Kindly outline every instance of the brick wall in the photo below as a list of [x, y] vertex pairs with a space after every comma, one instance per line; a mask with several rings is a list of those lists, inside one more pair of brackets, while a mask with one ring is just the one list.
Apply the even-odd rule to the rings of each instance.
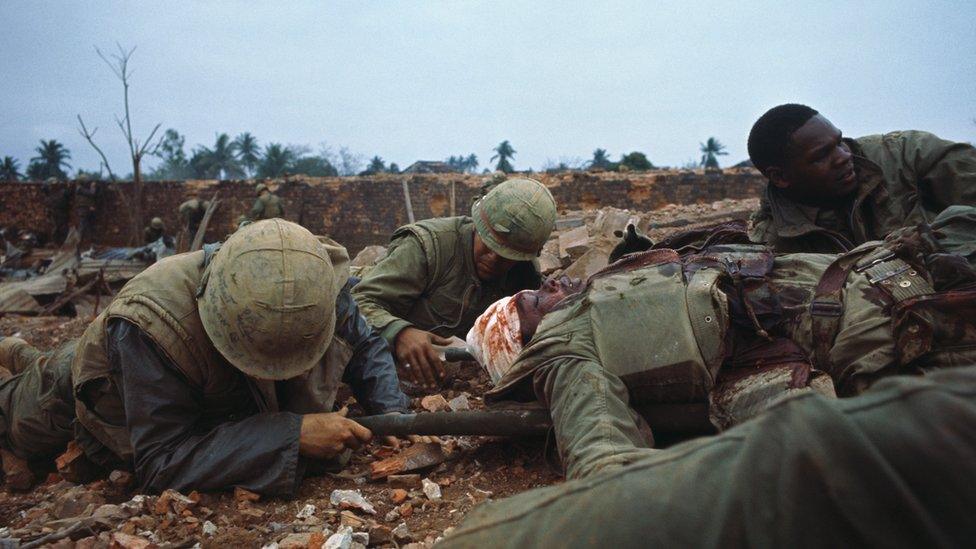
[[[393, 230], [408, 221], [401, 182], [407, 181], [416, 219], [452, 215], [452, 189], [456, 215], [468, 214], [473, 197], [478, 196], [483, 176], [449, 175], [386, 175], [363, 177], [331, 178], [292, 177], [269, 182], [270, 186], [283, 200], [287, 219], [298, 222], [318, 234], [328, 234], [348, 247], [353, 254], [369, 244], [385, 244]], [[551, 190], [561, 211], [599, 208], [607, 206], [643, 211], [653, 210], [670, 203], [710, 202], [726, 198], [757, 197], [764, 183], [763, 178], [753, 170], [730, 170], [723, 173], [662, 171], [636, 174], [616, 173], [573, 173], [550, 175], [536, 174]], [[191, 181], [146, 182], [144, 196], [145, 221], [159, 215], [170, 228], [178, 227], [177, 206], [193, 192], [206, 199], [219, 192], [221, 204], [208, 228], [207, 241], [219, 240], [232, 231], [238, 217], [249, 210], [254, 200], [254, 181]], [[0, 226], [14, 226], [46, 234], [54, 229], [42, 184], [38, 183], [0, 183]], [[128, 225], [127, 201], [119, 194], [131, 195], [130, 183], [105, 183], [93, 230], [94, 241], [106, 245], [127, 245]], [[71, 212], [72, 223], [76, 223], [77, 213]]]

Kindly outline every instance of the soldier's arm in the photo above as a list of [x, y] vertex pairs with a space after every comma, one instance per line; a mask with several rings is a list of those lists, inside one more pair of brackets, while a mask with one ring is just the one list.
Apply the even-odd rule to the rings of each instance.
[[109, 325], [109, 358], [121, 379], [116, 381], [122, 393], [127, 425], [134, 454], [135, 472], [141, 489], [159, 492], [165, 489], [213, 491], [239, 486], [258, 493], [273, 495], [293, 495], [302, 476], [304, 462], [298, 458], [302, 415], [287, 412], [260, 413], [240, 419], [231, 419], [213, 428], [202, 428], [198, 424], [202, 415], [198, 391], [191, 387], [177, 369], [138, 328], [124, 320], [114, 320]]
[[259, 198], [255, 200], [255, 201], [248, 215], [248, 220], [255, 221], [261, 218], [264, 210], [264, 202]]
[[336, 328], [336, 335], [343, 339], [353, 347], [353, 355], [343, 374], [343, 381], [350, 385], [357, 400], [370, 414], [380, 414], [392, 412], [407, 412], [409, 405], [408, 397], [401, 391], [392, 355], [386, 341], [369, 326], [346, 287], [340, 294], [337, 303], [337, 318], [341, 322]]
[[976, 148], [969, 144], [944, 140], [928, 132], [914, 131], [904, 133], [903, 153], [908, 164], [914, 167], [919, 184], [919, 194], [924, 206], [930, 210], [939, 211], [951, 205], [976, 205]]
[[361, 312], [370, 324], [392, 347], [396, 337], [404, 328], [412, 326], [405, 318], [428, 286], [428, 261], [423, 249], [416, 237], [408, 235], [395, 241], [386, 257], [377, 264], [354, 289], [353, 293]]

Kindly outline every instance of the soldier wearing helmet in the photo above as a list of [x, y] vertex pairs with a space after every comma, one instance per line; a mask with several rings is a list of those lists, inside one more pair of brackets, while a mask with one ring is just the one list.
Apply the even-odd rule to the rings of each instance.
[[533, 262], [554, 228], [557, 207], [552, 195], [540, 182], [525, 178], [514, 178], [499, 184], [474, 204], [471, 216], [430, 219], [399, 228], [393, 235], [388, 255], [365, 274], [353, 292], [365, 316], [390, 344], [404, 378], [431, 389], [445, 376], [443, 365], [432, 345], [448, 344], [448, 336], [464, 337], [476, 318], [495, 300], [522, 290], [540, 287], [541, 277]]
[[26, 459], [55, 457], [73, 437], [89, 459], [107, 468], [132, 467], [142, 490], [219, 490], [237, 485], [262, 494], [294, 494], [308, 460], [333, 458], [370, 440], [371, 432], [333, 410], [339, 383], [349, 383], [358, 402], [371, 414], [406, 411], [408, 401], [399, 388], [393, 361], [385, 342], [369, 328], [348, 291], [347, 251], [328, 238], [317, 238], [299, 225], [276, 219], [246, 225], [224, 243], [162, 260], [131, 280], [79, 340], [43, 355], [18, 338], [0, 340], [0, 362], [22, 374], [0, 386], [0, 440], [4, 448]]
[[255, 188], [255, 193], [257, 197], [248, 217], [252, 221], [275, 218], [283, 218], [285, 214], [281, 200], [278, 196], [271, 192], [267, 185], [263, 183], [258, 183]]
[[149, 244], [155, 242], [165, 235], [165, 225], [162, 219], [158, 217], [153, 217], [148, 226], [144, 228], [144, 243]]

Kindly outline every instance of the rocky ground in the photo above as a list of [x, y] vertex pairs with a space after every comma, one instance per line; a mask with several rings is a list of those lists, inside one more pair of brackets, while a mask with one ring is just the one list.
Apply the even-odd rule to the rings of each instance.
[[[548, 463], [543, 440], [516, 440], [481, 437], [444, 437], [440, 443], [403, 443], [399, 450], [376, 442], [354, 456], [344, 471], [307, 478], [296, 499], [262, 498], [248, 492], [138, 494], [128, 473], [117, 471], [88, 482], [65, 467], [60, 474], [52, 463], [46, 477], [27, 493], [0, 488], [0, 547], [194, 547], [351, 547], [360, 546], [429, 547], [481, 503], [561, 481], [558, 465]], [[574, 276], [587, 275], [604, 264], [613, 241], [612, 232], [633, 221], [655, 241], [677, 230], [743, 217], [758, 205], [758, 200], [725, 200], [703, 205], [668, 206], [655, 212], [641, 213], [609, 209], [590, 212], [567, 212], [560, 217], [560, 229], [547, 246], [543, 266], [549, 273], [566, 272]], [[82, 334], [90, 318], [0, 316], [0, 334], [21, 336], [43, 350]], [[487, 377], [474, 363], [462, 366], [453, 382], [433, 397], [413, 399], [416, 411], [482, 407], [481, 396], [488, 387]], [[399, 470], [405, 460], [423, 466]]]

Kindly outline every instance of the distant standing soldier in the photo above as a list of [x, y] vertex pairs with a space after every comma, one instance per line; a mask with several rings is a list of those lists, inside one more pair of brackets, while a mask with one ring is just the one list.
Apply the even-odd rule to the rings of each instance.
[[147, 244], [155, 242], [164, 236], [165, 232], [165, 225], [162, 219], [158, 217], [153, 217], [148, 227], [144, 227], [144, 242]]
[[56, 181], [46, 180], [43, 185], [42, 190], [45, 195], [45, 203], [53, 228], [50, 239], [54, 245], [59, 245], [64, 242], [67, 235], [71, 208], [72, 190], [68, 184], [60, 184]]
[[196, 233], [206, 212], [210, 205], [210, 201], [200, 199], [196, 196], [192, 196], [180, 205], [178, 211], [183, 223], [187, 230], [188, 236], [191, 240]]
[[269, 190], [266, 184], [261, 183], [256, 186], [255, 190], [257, 197], [248, 217], [252, 221], [257, 221], [267, 219], [284, 217], [284, 210], [280, 198]]
[[94, 223], [96, 213], [101, 193], [99, 186], [97, 181], [90, 181], [87, 175], [79, 175], [75, 182], [77, 186], [74, 192], [74, 207], [79, 225], [79, 231], [82, 242], [89, 236], [89, 232]]

